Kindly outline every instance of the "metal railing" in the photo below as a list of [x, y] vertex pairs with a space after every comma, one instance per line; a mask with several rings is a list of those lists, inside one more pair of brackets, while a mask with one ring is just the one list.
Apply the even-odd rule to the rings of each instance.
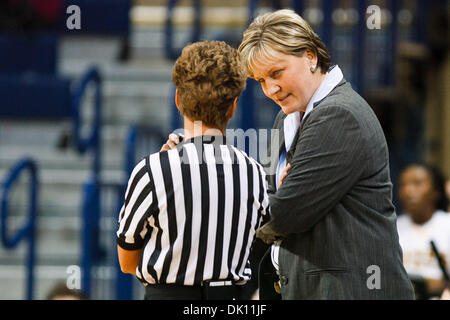
[[[92, 67], [84, 74], [71, 93], [71, 114], [57, 115], [56, 118], [70, 116], [73, 126], [73, 142], [76, 149], [81, 155], [89, 151], [93, 152], [92, 179], [83, 187], [83, 228], [81, 237], [83, 252], [81, 257], [84, 274], [83, 285], [89, 290], [90, 278], [90, 268], [92, 259], [97, 256], [96, 235], [92, 232], [98, 224], [99, 198], [99, 183], [101, 168], [101, 148], [100, 141], [102, 101], [102, 83], [100, 74], [96, 68]], [[24, 239], [28, 240], [27, 269], [27, 282], [26, 295], [27, 299], [33, 299], [33, 293], [35, 258], [35, 222], [37, 214], [37, 197], [38, 185], [36, 173], [36, 165], [33, 160], [26, 158], [17, 163], [6, 177], [3, 186], [1, 201], [1, 239], [6, 248], [13, 249]], [[29, 169], [31, 175], [30, 188], [30, 199], [28, 217], [28, 221], [13, 237], [9, 236], [10, 230], [8, 219], [8, 197], [14, 182], [24, 169]], [[82, 136], [81, 130], [83, 98], [90, 83], [95, 84], [94, 105], [94, 117], [91, 131], [87, 137]]]
[[[74, 143], [80, 154], [83, 154], [90, 150], [94, 153], [94, 159], [92, 169], [93, 176], [98, 180], [98, 175], [101, 170], [101, 138], [100, 140], [102, 113], [102, 80], [99, 72], [96, 67], [91, 67], [83, 76], [74, 90], [72, 98], [73, 121]], [[90, 83], [94, 83], [95, 87], [94, 104], [94, 119], [91, 131], [88, 137], [83, 137], [81, 131], [81, 118], [82, 100], [87, 88]]]
[[[91, 273], [93, 265], [101, 259], [103, 255], [99, 242], [100, 204], [100, 189], [101, 183], [100, 179], [101, 169], [101, 144], [102, 94], [102, 80], [100, 74], [96, 68], [91, 68], [84, 75], [74, 90], [72, 104], [74, 115], [73, 120], [74, 142], [77, 149], [81, 155], [91, 150], [93, 154], [93, 161], [91, 171], [92, 176], [89, 181], [84, 184], [82, 188], [82, 220], [81, 245], [82, 291], [88, 296], [90, 296], [91, 290], [92, 275]], [[90, 134], [84, 138], [81, 133], [81, 116], [82, 100], [87, 88], [90, 83], [95, 84], [94, 105], [94, 118]]]
[[[173, 18], [174, 14], [174, 10], [177, 4], [178, 0], [169, 0], [167, 6], [164, 34], [164, 45], [166, 57], [172, 60], [177, 59], [181, 52], [181, 48], [175, 48], [174, 43], [174, 39], [173, 35], [174, 33]], [[193, 14], [194, 14], [193, 25], [191, 34], [191, 38], [186, 42], [197, 42], [200, 38], [202, 31], [201, 19], [202, 11], [202, 5], [201, 0], [192, 0]]]
[[[6, 249], [14, 249], [21, 241], [27, 241], [28, 249], [26, 260], [26, 299], [32, 300], [34, 295], [34, 276], [35, 256], [36, 238], [35, 236], [37, 211], [38, 191], [39, 184], [37, 174], [37, 167], [34, 161], [28, 157], [20, 160], [12, 167], [2, 183], [3, 187], [0, 197], [1, 204], [0, 211], [0, 230], [1, 240]], [[10, 235], [9, 218], [9, 198], [12, 188], [22, 172], [28, 170], [30, 175], [29, 188], [29, 204], [28, 208], [27, 219], [25, 223], [14, 235]]]

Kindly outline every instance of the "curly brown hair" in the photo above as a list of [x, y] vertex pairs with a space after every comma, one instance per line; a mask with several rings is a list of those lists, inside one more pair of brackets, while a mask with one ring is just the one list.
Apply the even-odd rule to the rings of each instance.
[[229, 116], [234, 99], [240, 95], [245, 88], [247, 75], [245, 65], [238, 51], [222, 41], [204, 41], [191, 44], [184, 48], [181, 55], [176, 61], [172, 71], [172, 79], [178, 91], [179, 102], [179, 107], [181, 114], [194, 121], [199, 120], [209, 127], [218, 128], [225, 128], [230, 117]]

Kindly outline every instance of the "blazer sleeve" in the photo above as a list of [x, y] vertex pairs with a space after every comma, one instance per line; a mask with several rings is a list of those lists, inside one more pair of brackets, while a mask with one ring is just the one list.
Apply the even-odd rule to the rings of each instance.
[[271, 228], [280, 235], [306, 232], [334, 208], [343, 196], [356, 184], [364, 169], [364, 143], [359, 124], [351, 112], [342, 107], [336, 106], [323, 106], [313, 111], [305, 120], [297, 140], [291, 163], [291, 168], [283, 184], [275, 194], [270, 195], [271, 217]]

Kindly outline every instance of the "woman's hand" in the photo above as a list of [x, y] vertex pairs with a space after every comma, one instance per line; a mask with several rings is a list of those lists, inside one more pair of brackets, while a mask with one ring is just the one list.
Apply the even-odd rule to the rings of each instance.
[[286, 178], [287, 175], [290, 168], [291, 168], [291, 164], [289, 162], [283, 171], [282, 175], [281, 173], [280, 182], [278, 188], [279, 189], [283, 183], [285, 178]]
[[164, 144], [160, 150], [160, 152], [167, 151], [172, 149], [176, 147], [180, 142], [179, 136], [177, 134], [173, 133], [172, 132], [169, 136], [169, 137], [165, 144]]
[[272, 224], [269, 220], [269, 222], [265, 224], [256, 231], [256, 237], [260, 239], [264, 242], [269, 245], [278, 240], [284, 237], [284, 236], [276, 232], [272, 229]]

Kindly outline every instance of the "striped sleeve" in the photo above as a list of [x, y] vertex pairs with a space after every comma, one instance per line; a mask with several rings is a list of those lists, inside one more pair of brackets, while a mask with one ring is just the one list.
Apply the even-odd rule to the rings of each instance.
[[270, 209], [268, 191], [268, 182], [266, 173], [262, 165], [259, 164], [256, 160], [252, 159], [252, 162], [256, 167], [258, 171], [258, 175], [260, 179], [259, 182], [259, 199], [261, 206], [260, 211], [261, 209], [261, 215], [264, 216], [263, 219], [264, 221], [270, 219]]
[[146, 159], [142, 159], [135, 167], [129, 179], [125, 195], [124, 203], [121, 209], [119, 216], [117, 235], [117, 244], [124, 249], [129, 250], [134, 250], [141, 249], [144, 245], [144, 240], [150, 227], [148, 224], [148, 218], [154, 194], [151, 189], [150, 178], [149, 174], [147, 174]]

